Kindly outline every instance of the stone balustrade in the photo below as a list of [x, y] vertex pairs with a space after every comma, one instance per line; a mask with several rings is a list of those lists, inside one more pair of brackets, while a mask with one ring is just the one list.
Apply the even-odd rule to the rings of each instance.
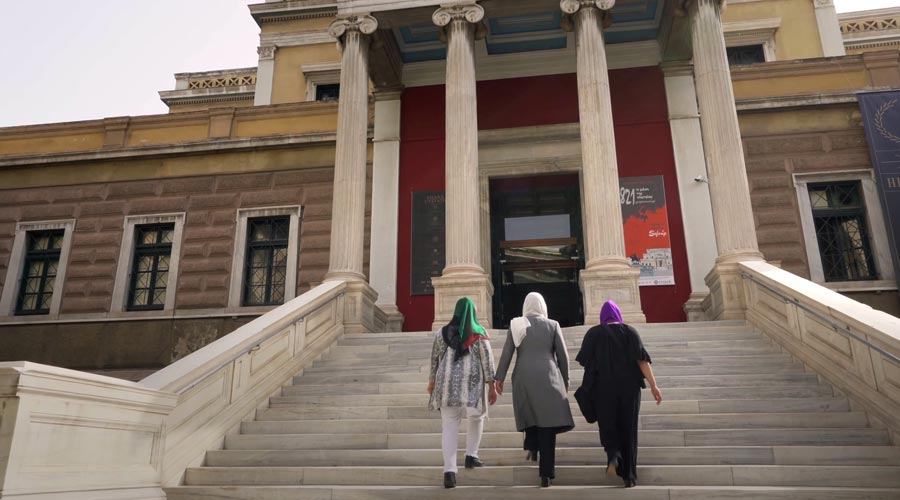
[[[225, 436], [248, 418], [298, 372], [323, 354], [344, 331], [345, 320], [359, 313], [357, 306], [346, 299], [353, 292], [345, 281], [328, 281], [137, 383], [65, 369], [24, 362], [0, 363], [0, 488], [4, 499], [53, 494], [68, 500], [93, 500], [101, 497], [110, 500], [165, 500], [162, 487], [180, 484], [186, 467], [202, 464], [206, 450], [221, 447]], [[385, 324], [384, 313], [377, 309], [367, 312], [381, 328]]]
[[900, 319], [853, 300], [833, 291], [762, 261], [740, 262], [748, 321], [775, 340], [784, 349], [843, 392], [867, 411], [872, 419], [879, 420], [871, 423], [889, 428], [894, 444], [900, 443], [900, 331]]

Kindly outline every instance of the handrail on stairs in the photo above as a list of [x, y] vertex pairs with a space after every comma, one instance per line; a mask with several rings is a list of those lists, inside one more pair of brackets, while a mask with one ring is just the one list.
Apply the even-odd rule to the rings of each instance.
[[849, 326], [837, 322], [833, 319], [806, 305], [797, 299], [786, 294], [782, 291], [762, 281], [746, 271], [742, 271], [742, 277], [755, 283], [776, 295], [786, 302], [796, 306], [811, 314], [821, 321], [831, 326], [835, 331], [846, 335], [864, 344], [889, 359], [895, 363], [900, 364], [900, 358], [892, 353], [887, 351], [865, 338], [858, 335], [851, 330]]

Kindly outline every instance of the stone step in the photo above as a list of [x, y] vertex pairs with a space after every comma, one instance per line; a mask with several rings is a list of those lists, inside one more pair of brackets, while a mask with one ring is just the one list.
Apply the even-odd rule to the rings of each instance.
[[[794, 360], [788, 354], [778, 353], [739, 356], [709, 356], [687, 355], [668, 357], [653, 356], [654, 366], [683, 367], [758, 366], [760, 373], [765, 373], [767, 367], [783, 367], [793, 364]], [[392, 375], [396, 373], [413, 372], [427, 373], [429, 369], [428, 360], [423, 358], [415, 363], [407, 363], [402, 360], [393, 362], [381, 361], [372, 366], [344, 366], [334, 363], [323, 366], [317, 366], [306, 368], [297, 383], [327, 379], [335, 375], [343, 375], [351, 377], [378, 375]], [[405, 381], [401, 378], [392, 378], [388, 377], [383, 379], [374, 379], [369, 382], [380, 382]], [[578, 367], [577, 363], [572, 362], [571, 368], [574, 372]]]
[[555, 486], [549, 491], [539, 487], [465, 486], [461, 483], [457, 488], [423, 487], [323, 486], [188, 486], [165, 488], [168, 500], [420, 500], [424, 499], [495, 500], [520, 500], [545, 499], [550, 495], [556, 500], [583, 500], [587, 498], [595, 500], [619, 499], [625, 497], [631, 500], [896, 500], [900, 494], [900, 489], [886, 489], [769, 487], [750, 487], [642, 486], [624, 492], [621, 487], [601, 486]]
[[[814, 465], [900, 466], [900, 448], [891, 446], [732, 446], [664, 447], [640, 446], [638, 462], [642, 465]], [[361, 457], [368, 453], [375, 453], [378, 444], [387, 445], [387, 436], [372, 436], [371, 443], [357, 443], [341, 439], [349, 436], [319, 435], [319, 446], [306, 449], [282, 450], [209, 450], [206, 456], [206, 466], [221, 467], [270, 467], [301, 466], [307, 461], [315, 459], [315, 453], [330, 453], [344, 445], [359, 445], [354, 447], [345, 447]], [[593, 439], [594, 447], [584, 448], [571, 447], [561, 439], [558, 443], [557, 464], [571, 463], [576, 456], [583, 461], [587, 456], [594, 456], [594, 465], [605, 456], [599, 445], [599, 438], [595, 435]], [[504, 447], [513, 449], [523, 458], [521, 433], [513, 436], [516, 442]], [[428, 451], [440, 459], [440, 436], [435, 436]], [[484, 443], [478, 454], [487, 461], [491, 456], [490, 443]], [[402, 446], [396, 448], [400, 453], [408, 451], [408, 447]], [[390, 466], [399, 466], [402, 462], [392, 461]], [[325, 452], [314, 451], [324, 447], [330, 448]], [[327, 463], [322, 466], [335, 466]]]
[[[655, 363], [664, 364], [661, 359], [681, 357], [688, 355], [694, 357], [698, 356], [705, 357], [775, 355], [781, 353], [779, 348], [770, 344], [763, 346], [738, 346], [715, 348], [710, 348], [699, 350], [671, 348], [648, 350]], [[314, 362], [313, 367], [325, 367], [336, 366], [344, 368], [389, 366], [420, 365], [430, 360], [430, 352], [413, 352], [408, 354], [392, 353], [383, 354], [377, 357], [355, 358], [323, 359]], [[577, 354], [577, 350], [569, 349], [569, 356], [573, 361]], [[501, 354], [500, 350], [495, 350], [494, 355], [497, 360]]]
[[[737, 445], [742, 446], [859, 445], [888, 445], [888, 433], [882, 429], [854, 428], [811, 428], [799, 429], [768, 428], [762, 429], [641, 430], [639, 436], [640, 443], [644, 446], [716, 446]], [[382, 422], [372, 421], [358, 421], [358, 431], [367, 433], [330, 432], [335, 422], [325, 421], [319, 428], [303, 428], [300, 433], [291, 433], [296, 429], [289, 427], [269, 427], [270, 433], [247, 433], [226, 436], [225, 448], [229, 450], [273, 450], [314, 449], [322, 443], [321, 434], [329, 434], [349, 436], [347, 440], [341, 441], [347, 447], [372, 443], [378, 444], [377, 450], [407, 449], [418, 450], [438, 448], [441, 444], [437, 432], [429, 434], [406, 434], [402, 437]], [[600, 447], [595, 425], [584, 424], [569, 432], [570, 436], [560, 437], [559, 442], [571, 447], [588, 448]], [[514, 430], [506, 431], [490, 431], [483, 438], [483, 452], [496, 448], [521, 448], [522, 435]], [[511, 457], [515, 465], [519, 458]]]
[[[735, 375], [702, 375], [656, 376], [657, 382], [661, 388], [716, 387], [746, 387], [767, 386], [774, 383], [819, 384], [819, 379], [814, 373], [798, 372], [785, 373], [779, 372], [750, 375], [745, 374]], [[347, 395], [397, 395], [424, 394], [427, 377], [417, 376], [418, 381], [375, 384], [366, 383], [345, 385], [336, 389], [332, 384], [283, 386], [282, 396], [308, 397]], [[571, 382], [570, 393], [574, 393], [582, 380], [583, 371], [573, 371], [569, 373]], [[510, 393], [514, 380], [504, 389]]]
[[[843, 412], [851, 410], [849, 402], [846, 398], [801, 398], [795, 399], [723, 400], [694, 400], [666, 401], [661, 405], [656, 405], [651, 402], [644, 404], [641, 411], [643, 415], [665, 414], [755, 413], [816, 412], [820, 411]], [[282, 413], [293, 415], [297, 420], [386, 419], [440, 419], [440, 413], [423, 406], [384, 406], [332, 407], [313, 405], [294, 405]], [[489, 409], [490, 419], [514, 417], [512, 404], [496, 404]], [[571, 410], [576, 417], [581, 414], [572, 398], [570, 402]], [[268, 412], [280, 412], [282, 408], [260, 410], [260, 416]]]
[[[743, 387], [736, 385], [732, 387], [662, 387], [665, 401], [696, 400], [735, 398], [733, 399], [769, 399], [785, 397], [817, 397], [834, 395], [834, 390], [826, 384], [818, 384], [811, 381], [785, 382]], [[420, 394], [380, 394], [358, 395], [325, 395], [278, 396], [270, 398], [270, 408], [314, 405], [335, 407], [350, 406], [414, 406], [427, 407], [429, 396], [424, 391]], [[511, 404], [513, 398], [509, 390], [498, 397], [498, 404]], [[643, 397], [645, 404], [653, 400], [647, 389]], [[751, 379], [746, 383], [752, 383]]]
[[[399, 356], [418, 357], [429, 356], [431, 352], [431, 345], [407, 344], [390, 345], [336, 346], [329, 351], [324, 359], [356, 359], [375, 358], [387, 356]], [[757, 347], [764, 348], [773, 346], [772, 342], [757, 335], [750, 339], [718, 340], [690, 341], [664, 340], [644, 342], [646, 348], [650, 351], [672, 349], [688, 349], [701, 352], [707, 349], [720, 349], [732, 347], [741, 347], [748, 348]], [[581, 344], [568, 341], [567, 347], [571, 355], [577, 354]], [[503, 346], [493, 342], [493, 351], [496, 356], [502, 355]]]
[[[638, 473], [642, 486], [794, 486], [817, 487], [853, 487], [863, 483], [869, 488], [900, 488], [900, 467], [818, 466], [725, 466], [639, 466]], [[441, 466], [411, 466], [403, 467], [370, 466], [366, 467], [221, 467], [191, 468], [186, 471], [185, 485], [316, 485], [433, 486], [441, 482], [443, 470]], [[539, 477], [538, 468], [533, 465], [491, 466], [459, 473], [460, 481], [469, 486], [535, 486]], [[621, 485], [620, 478], [606, 476], [604, 466], [557, 466], [554, 484], [558, 486], [578, 486]]]

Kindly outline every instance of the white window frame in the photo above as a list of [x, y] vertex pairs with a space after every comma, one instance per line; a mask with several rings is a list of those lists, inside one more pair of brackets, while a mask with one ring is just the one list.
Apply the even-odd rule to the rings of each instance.
[[735, 47], [757, 45], [762, 45], [765, 56], [765, 62], [777, 61], [776, 50], [775, 35], [781, 25], [781, 18], [773, 18], [749, 21], [723, 23], [723, 28], [726, 45], [727, 48]]
[[127, 298], [132, 277], [135, 243], [134, 238], [136, 226], [148, 224], [157, 224], [174, 223], [174, 231], [169, 266], [169, 277], [166, 288], [166, 296], [163, 311], [171, 311], [175, 309], [175, 300], [180, 261], [185, 212], [163, 214], [126, 216], [123, 227], [124, 231], [117, 266], [117, 270], [110, 312], [115, 313], [124, 312], [130, 314], [159, 314], [161, 311], [127, 311]]
[[284, 303], [294, 298], [296, 294], [299, 257], [300, 222], [302, 218], [302, 205], [238, 209], [236, 216], [235, 244], [234, 248], [229, 291], [228, 309], [232, 311], [256, 308], [268, 309], [276, 306], [242, 306], [242, 291], [246, 264], [247, 228], [249, 218], [290, 215], [288, 242], [288, 249]]
[[[873, 289], [897, 288], [893, 282], [895, 276], [886, 227], [873, 171], [869, 169], [813, 173], [797, 173], [793, 175], [801, 221], [811, 280], [815, 282], [836, 290], [859, 290], [867, 286]], [[812, 208], [809, 196], [808, 183], [847, 182], [859, 181], [861, 185], [866, 215], [877, 276], [877, 280], [862, 280], [850, 282], [826, 282], [814, 222]]]
[[333, 84], [340, 84], [340, 77], [341, 63], [323, 63], [321, 64], [311, 64], [303, 65], [301, 68], [305, 78], [307, 87], [307, 101], [316, 101], [316, 91], [318, 85]]
[[[15, 316], [16, 303], [20, 287], [26, 250], [26, 233], [32, 231], [53, 230], [64, 229], [64, 235], [49, 311], [48, 315], [39, 315], [40, 318], [55, 318], [59, 316], [74, 229], [76, 224], [76, 219], [20, 222], [16, 225], [14, 241], [7, 270], [6, 279], [0, 299], [0, 316]], [[26, 316], [16, 316], [17, 318]]]

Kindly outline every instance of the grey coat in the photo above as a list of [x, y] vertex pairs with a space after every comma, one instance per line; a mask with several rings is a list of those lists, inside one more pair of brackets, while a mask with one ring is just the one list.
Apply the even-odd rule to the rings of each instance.
[[517, 349], [514, 345], [512, 333], [508, 333], [505, 345], [496, 371], [495, 380], [501, 381], [505, 380], [514, 350], [518, 354], [512, 377], [513, 405], [517, 429], [521, 432], [530, 427], [557, 427], [563, 432], [575, 427], [567, 395], [567, 390], [569, 383], [569, 359], [559, 324], [555, 321], [540, 317], [527, 317], [531, 325], [527, 330], [526, 335]]

